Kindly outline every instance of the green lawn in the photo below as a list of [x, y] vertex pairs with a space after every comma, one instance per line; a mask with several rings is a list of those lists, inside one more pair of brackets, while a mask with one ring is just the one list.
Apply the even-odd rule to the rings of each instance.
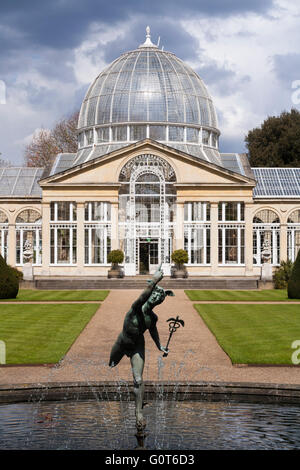
[[[9, 299], [9, 301], [28, 301], [32, 302], [37, 301], [103, 301], [107, 296], [110, 290], [42, 290], [20, 289], [18, 295], [16, 299]], [[2, 299], [3, 301], [7, 301], [7, 299]]]
[[292, 354], [295, 350], [291, 348], [291, 344], [296, 340], [300, 340], [300, 306], [288, 304], [283, 305], [250, 304], [252, 305], [240, 304], [195, 304], [194, 306], [216, 338], [219, 344], [228, 355], [234, 364], [292, 364], [291, 358]]
[[288, 299], [286, 289], [281, 290], [277, 289], [271, 290], [184, 290], [190, 300], [195, 301], [262, 301], [299, 301], [296, 299]]
[[37, 304], [23, 305], [18, 304], [4, 305], [0, 305], [0, 340], [5, 341], [6, 351], [6, 364], [15, 364], [56, 363], [64, 356], [78, 336], [93, 316], [98, 308], [100, 304]]

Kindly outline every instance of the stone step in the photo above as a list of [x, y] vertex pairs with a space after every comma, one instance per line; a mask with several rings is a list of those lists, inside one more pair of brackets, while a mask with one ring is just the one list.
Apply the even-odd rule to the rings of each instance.
[[[146, 277], [142, 279], [137, 278], [112, 279], [103, 278], [101, 279], [68, 278], [56, 279], [51, 278], [47, 279], [37, 279], [34, 286], [38, 289], [52, 290], [73, 289], [75, 290], [86, 289], [143, 289], [146, 285]], [[226, 278], [222, 279], [208, 278], [200, 278], [176, 279], [166, 278], [161, 281], [159, 285], [164, 288], [175, 289], [233, 289], [250, 290], [258, 288], [258, 282], [256, 278]]]

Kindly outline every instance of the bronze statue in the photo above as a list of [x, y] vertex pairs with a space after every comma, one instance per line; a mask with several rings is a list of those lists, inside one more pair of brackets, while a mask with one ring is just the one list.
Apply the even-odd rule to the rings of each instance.
[[163, 302], [166, 296], [175, 296], [171, 290], [165, 290], [157, 285], [159, 281], [163, 278], [163, 273], [160, 265], [154, 274], [152, 280], [148, 280], [148, 286], [131, 306], [125, 317], [122, 331], [119, 335], [111, 351], [109, 366], [114, 368], [126, 354], [130, 359], [134, 382], [134, 387], [136, 410], [136, 426], [140, 428], [146, 427], [142, 412], [144, 390], [143, 379], [143, 373], [145, 358], [145, 349], [144, 332], [148, 329], [158, 349], [167, 355], [169, 351], [161, 345], [156, 324], [158, 319], [157, 315], [152, 310], [155, 306]]

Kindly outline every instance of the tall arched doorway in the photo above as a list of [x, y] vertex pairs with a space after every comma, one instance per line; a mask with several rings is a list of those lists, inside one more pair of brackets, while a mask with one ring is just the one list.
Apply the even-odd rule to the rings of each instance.
[[126, 163], [120, 173], [119, 179], [121, 186], [119, 193], [119, 232], [120, 248], [125, 252], [125, 275], [146, 274], [154, 272], [159, 263], [162, 263], [165, 274], [170, 272], [170, 260], [173, 243], [173, 229], [175, 221], [176, 191], [174, 184], [176, 180], [175, 173], [170, 164], [160, 157], [150, 154], [143, 154], [135, 157]]

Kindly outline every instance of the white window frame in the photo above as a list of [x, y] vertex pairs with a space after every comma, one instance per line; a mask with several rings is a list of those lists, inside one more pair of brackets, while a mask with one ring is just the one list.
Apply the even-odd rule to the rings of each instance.
[[[254, 266], [262, 266], [261, 251], [262, 251], [261, 236], [263, 232], [271, 232], [271, 238], [272, 242], [271, 247], [271, 264], [274, 266], [280, 266], [280, 224], [262, 223], [253, 224], [253, 236], [256, 232], [256, 254], [254, 251], [254, 243], [253, 246], [253, 258], [257, 262], [253, 262]], [[278, 237], [279, 241], [277, 244], [277, 238]], [[273, 262], [274, 259], [277, 262]]]
[[[107, 241], [110, 236], [111, 240], [111, 224], [105, 223], [84, 223], [84, 261], [85, 259], [84, 266], [106, 266], [109, 264], [107, 260], [108, 253], [107, 252]], [[103, 256], [104, 262], [102, 263], [92, 263], [92, 230], [101, 230], [101, 238], [99, 238], [103, 243], [100, 248]], [[86, 231], [88, 231], [88, 262], [86, 262], [86, 258], [85, 254], [86, 246], [85, 239]]]
[[[187, 237], [187, 247], [185, 244], [185, 249], [188, 254], [188, 261], [187, 266], [210, 266], [211, 262], [207, 262], [207, 248], [208, 250], [207, 241], [207, 235], [208, 231], [210, 232], [211, 227], [211, 223], [188, 223], [184, 222], [184, 241]], [[191, 255], [193, 250], [200, 249], [194, 242], [192, 247], [192, 230], [203, 229], [203, 247], [199, 247], [203, 248], [203, 263], [193, 263], [190, 261], [192, 257]], [[210, 254], [211, 256], [211, 246], [209, 246]]]
[[[24, 244], [24, 231], [30, 231], [35, 232], [35, 239], [36, 241], [35, 246], [32, 247], [34, 252], [35, 252], [36, 262], [32, 262], [33, 266], [42, 266], [42, 255], [40, 252], [40, 246], [42, 249], [42, 244], [40, 244], [42, 237], [42, 230], [41, 221], [37, 224], [16, 223], [15, 228], [16, 236], [18, 231], [20, 234], [20, 262], [16, 263], [16, 266], [23, 266], [24, 264], [23, 260]], [[16, 252], [17, 250], [17, 243], [16, 245]], [[17, 253], [16, 256], [17, 258]]]
[[[77, 264], [77, 231], [76, 234], [76, 263], [73, 263], [73, 233], [74, 229], [77, 230], [77, 224], [67, 223], [51, 223], [50, 226], [50, 265], [53, 266], [76, 266]], [[58, 229], [61, 229], [70, 230], [70, 262], [66, 263], [58, 263], [57, 260], [58, 251], [57, 238], [57, 233]], [[51, 230], [54, 230], [54, 262], [51, 262], [51, 247], [52, 249], [51, 240]]]
[[8, 223], [3, 223], [1, 224], [0, 225], [1, 239], [0, 252], [1, 256], [7, 261], [8, 257], [8, 249], [9, 251], [8, 242]]
[[[218, 241], [219, 239], [219, 230], [223, 231], [222, 232], [222, 260], [223, 261], [219, 262], [219, 244], [218, 247], [218, 266], [245, 266], [245, 262], [243, 263], [241, 262], [242, 254], [242, 249], [244, 250], [244, 261], [245, 259], [245, 223], [233, 224], [227, 223], [223, 223], [218, 225]], [[232, 262], [226, 261], [226, 230], [230, 230], [235, 229], [237, 230], [237, 261]], [[242, 248], [241, 242], [241, 231], [244, 230], [244, 245]], [[223, 209], [222, 212], [223, 214]]]
[[290, 261], [295, 262], [297, 255], [298, 251], [296, 254], [295, 251], [295, 234], [299, 232], [300, 234], [300, 223], [288, 223], [287, 226], [287, 256]]

